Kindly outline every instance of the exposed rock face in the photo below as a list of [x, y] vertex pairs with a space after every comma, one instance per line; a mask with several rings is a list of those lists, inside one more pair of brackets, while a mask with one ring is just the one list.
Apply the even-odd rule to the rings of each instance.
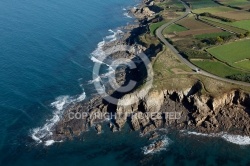
[[[144, 99], [138, 99], [135, 94], [130, 94], [130, 99], [137, 99], [136, 105], [128, 107], [127, 111], [133, 114], [130, 121], [133, 129], [136, 130], [142, 129], [142, 134], [146, 134], [160, 127], [174, 127], [180, 129], [189, 129], [207, 133], [225, 131], [236, 134], [242, 134], [249, 135], [250, 127], [249, 123], [250, 119], [249, 112], [249, 94], [239, 91], [234, 91], [224, 94], [220, 97], [214, 98], [209, 96], [190, 93], [192, 87], [182, 92], [165, 90], [167, 91], [150, 92]], [[117, 106], [117, 111], [123, 110], [125, 113], [126, 108]], [[147, 113], [155, 113], [155, 115], [149, 114]], [[119, 101], [123, 102], [124, 98]]]
[[156, 13], [152, 11], [147, 7], [144, 7], [140, 8], [135, 8], [131, 9], [132, 14], [136, 16], [136, 17], [140, 19], [153, 17], [155, 14]]
[[67, 139], [71, 139], [76, 136], [80, 136], [81, 133], [86, 131], [90, 128], [89, 127], [96, 123], [103, 121], [105, 117], [100, 117], [101, 113], [103, 113], [107, 112], [107, 105], [102, 104], [102, 98], [99, 96], [93, 98], [88, 102], [74, 104], [68, 107], [65, 111], [63, 116], [59, 122], [54, 127], [53, 136], [52, 134], [53, 139], [58, 140]]
[[146, 112], [159, 112], [164, 101], [164, 95], [163, 91], [155, 91], [151, 92], [147, 95], [145, 99], [144, 106]]
[[[131, 93], [126, 95], [119, 100], [116, 108], [115, 113], [119, 115], [110, 126], [112, 131], [114, 132], [122, 129], [126, 122], [130, 123], [133, 130], [140, 130], [143, 136], [159, 128], [172, 128], [193, 130], [206, 133], [214, 133], [224, 131], [233, 134], [250, 135], [250, 95], [241, 91], [237, 91], [235, 90], [215, 98], [210, 96], [190, 93], [192, 87], [184, 91], [164, 90], [166, 91], [153, 91], [144, 97], [138, 92]], [[66, 110], [62, 119], [55, 127], [53, 134], [53, 138], [58, 139], [71, 139], [75, 136], [79, 136], [83, 132], [87, 131], [90, 125], [100, 123], [103, 119], [92, 118], [95, 113], [109, 113], [108, 109], [109, 105], [105, 105], [99, 97], [96, 97], [89, 102], [76, 104]], [[71, 113], [78, 113], [81, 115], [89, 111], [89, 115], [80, 119], [69, 119]], [[101, 133], [101, 125], [95, 125], [97, 132]]]
[[196, 96], [198, 95], [192, 97], [194, 101], [194, 105], [196, 109], [191, 115], [192, 122], [195, 127], [191, 127], [201, 132], [214, 132], [225, 131], [231, 133], [237, 134], [241, 134], [250, 135], [249, 130], [250, 126], [249, 123], [250, 119], [249, 112], [249, 94], [239, 91], [233, 91], [216, 98], [213, 98], [205, 96]]

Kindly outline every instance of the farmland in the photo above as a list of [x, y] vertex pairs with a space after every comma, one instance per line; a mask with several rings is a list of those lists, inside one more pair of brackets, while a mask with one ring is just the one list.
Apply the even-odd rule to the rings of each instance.
[[217, 27], [219, 27], [231, 32], [233, 32], [239, 34], [243, 34], [247, 32], [247, 30], [243, 29], [230, 25], [216, 21], [213, 21], [215, 20], [210, 18], [204, 17], [200, 17], [201, 20]]
[[211, 7], [220, 6], [220, 5], [211, 0], [186, 0], [184, 1], [190, 4], [192, 9], [202, 8]]
[[242, 41], [234, 42], [220, 46], [215, 47], [210, 49], [208, 49], [209, 53], [213, 54], [214, 56], [223, 61], [231, 63], [237, 62], [244, 59], [249, 58], [250, 58], [250, 53], [249, 55], [250, 49], [250, 40], [244, 40]]
[[250, 40], [244, 40], [242, 41], [234, 42], [232, 43], [208, 49], [208, 52], [212, 54], [212, 55], [220, 60], [225, 62], [233, 66], [241, 68], [247, 70], [249, 70], [250, 66], [250, 60], [249, 62], [250, 57], [250, 53], [249, 55], [250, 49]]
[[223, 31], [219, 29], [203, 23], [194, 19], [195, 18], [187, 18], [185, 19], [184, 19], [178, 22], [177, 23], [182, 26], [187, 28], [188, 29], [187, 31], [179, 32], [178, 35], [184, 37], [182, 36], [196, 35], [203, 34], [216, 33], [222, 32]]
[[230, 67], [224, 64], [217, 61], [205, 60], [201, 60], [203, 61], [192, 61], [192, 63], [193, 63], [204, 70], [213, 74], [217, 75], [221, 77], [225, 77], [230, 76], [235, 74], [239, 74], [242, 72], [238, 70]]
[[249, 6], [250, 4], [250, 2], [247, 0], [217, 0], [221, 3], [227, 5], [239, 7], [243, 7], [244, 9], [245, 6]]
[[241, 11], [237, 11], [223, 12], [215, 14], [218, 15], [218, 16], [232, 19], [239, 21], [240, 20], [246, 20], [250, 19], [250, 14], [249, 12], [240, 10]]
[[229, 25], [230, 26], [235, 27], [246, 30], [250, 31], [250, 20], [245, 20], [230, 22], [224, 22], [217, 19], [210, 18], [206, 17], [203, 17], [207, 20], [211, 20], [209, 21], [217, 22], [223, 24]]
[[226, 12], [235, 11], [234, 9], [223, 6], [217, 6], [219, 7], [215, 7], [201, 8], [193, 10], [194, 13], [200, 14], [205, 12], [212, 13], [212, 14]]
[[238, 67], [246, 69], [250, 71], [250, 59], [246, 59], [240, 62], [237, 62], [237, 65]]
[[177, 24], [173, 24], [164, 30], [164, 34], [166, 34], [176, 32], [180, 32], [188, 30], [188, 29], [184, 27]]
[[[247, 53], [250, 52], [250, 40], [246, 39], [249, 35], [250, 27], [250, 12], [222, 4], [216, 3], [212, 0], [186, 0], [193, 10], [188, 16], [180, 20], [169, 26], [163, 31], [164, 35], [168, 40], [179, 52], [182, 56], [200, 68], [213, 74], [223, 77], [235, 79], [239, 80], [241, 77], [244, 82], [246, 76], [248, 76], [250, 72], [250, 55]], [[176, 12], [174, 13], [178, 14], [180, 13]]]
[[195, 38], [200, 39], [215, 38], [219, 36], [229, 36], [232, 34], [228, 32], [220, 32], [218, 33], [211, 33], [207, 34], [195, 35]]

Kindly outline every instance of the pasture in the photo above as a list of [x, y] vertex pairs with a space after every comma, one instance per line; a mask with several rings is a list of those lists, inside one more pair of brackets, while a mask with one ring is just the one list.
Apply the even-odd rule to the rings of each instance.
[[188, 29], [184, 27], [177, 24], [173, 24], [171, 25], [165, 29], [164, 29], [163, 33], [166, 34], [177, 32], [180, 32], [188, 30]]
[[200, 19], [206, 22], [215, 26], [220, 27], [227, 30], [227, 31], [231, 31], [238, 34], [245, 34], [248, 30], [243, 29], [236, 27], [232, 25], [224, 24], [226, 23], [222, 22], [214, 21], [217, 19], [214, 19], [206, 17], [200, 17]]
[[224, 12], [235, 11], [234, 9], [228, 7], [222, 6], [217, 6], [219, 7], [215, 7], [201, 8], [193, 10], [194, 13], [200, 14], [206, 12], [213, 14], [218, 13]]
[[205, 19], [216, 22], [223, 24], [224, 24], [235, 27], [246, 30], [250, 31], [250, 20], [245, 20], [230, 22], [224, 22], [220, 20], [212, 18], [204, 17]]
[[233, 35], [231, 33], [227, 32], [220, 32], [218, 33], [213, 33], [207, 34], [195, 35], [195, 38], [200, 39], [217, 38], [216, 37], [220, 36], [221, 37]]
[[247, 5], [250, 5], [250, 1], [246, 0], [217, 0], [221, 3], [227, 5], [235, 6], [239, 7]]
[[216, 75], [221, 77], [225, 77], [230, 76], [235, 74], [239, 74], [243, 72], [241, 71], [240, 71], [224, 64], [220, 62], [216, 61], [206, 60], [202, 60], [200, 61], [193, 61], [191, 62], [195, 64], [195, 65], [208, 72]]
[[190, 4], [192, 9], [203, 8], [209, 7], [213, 7], [220, 6], [220, 5], [211, 0], [184, 0]]
[[185, 36], [205, 34], [214, 33], [218, 33], [223, 32], [223, 31], [219, 29], [206, 24], [202, 22], [196, 20], [192, 17], [188, 17], [190, 18], [186, 18], [178, 22], [177, 23], [182, 26], [188, 29], [187, 31], [180, 32], [176, 33], [179, 34], [177, 35], [183, 37]]
[[235, 66], [239, 67], [243, 69], [249, 70], [250, 72], [250, 59], [246, 59], [243, 61], [235, 63]]
[[249, 62], [250, 56], [250, 40], [248, 39], [249, 40], [244, 40], [231, 43], [215, 47], [208, 49], [207, 51], [211, 54], [218, 59], [227, 63], [235, 67], [238, 67], [247, 70], [249, 70], [250, 66], [250, 60]]
[[232, 11], [226, 12], [216, 13], [217, 16], [223, 17], [239, 21], [240, 20], [249, 20], [250, 18], [250, 12], [242, 10], [237, 10], [239, 11]]
[[215, 56], [217, 58], [221, 60], [230, 63], [234, 63], [243, 60], [247, 58], [250, 58], [250, 40], [243, 40], [241, 41], [233, 42], [228, 44], [222, 45], [208, 49], [208, 52]]

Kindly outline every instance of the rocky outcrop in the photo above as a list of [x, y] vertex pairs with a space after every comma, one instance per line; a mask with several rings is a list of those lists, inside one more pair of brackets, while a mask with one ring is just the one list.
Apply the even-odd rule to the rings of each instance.
[[136, 17], [140, 19], [146, 18], [150, 18], [154, 16], [155, 14], [156, 13], [152, 11], [148, 8], [150, 7], [143, 7], [139, 8], [135, 8], [131, 9], [131, 13]]
[[[189, 129], [207, 133], [225, 131], [236, 134], [242, 134], [249, 135], [250, 127], [249, 122], [250, 120], [249, 111], [249, 94], [240, 91], [234, 90], [228, 93], [223, 94], [215, 98], [207, 95], [200, 95], [200, 93], [191, 92], [195, 87], [190, 87], [183, 91], [166, 90], [164, 91], [155, 91], [151, 92], [143, 98], [140, 99], [135, 93], [130, 94], [119, 100], [121, 102], [128, 101], [128, 99], [137, 100], [136, 104], [124, 107], [118, 105], [117, 112], [121, 111], [125, 112], [127, 111], [132, 114], [130, 121], [131, 125], [134, 130], [141, 130], [143, 135], [162, 127], [172, 127], [180, 129]], [[127, 122], [124, 118], [123, 125]], [[155, 113], [153, 115], [148, 113]]]
[[[215, 97], [207, 95], [201, 95], [200, 91], [202, 87], [201, 83], [197, 82], [196, 84], [183, 90], [170, 89], [154, 91], [149, 91], [148, 87], [126, 94], [120, 94], [114, 93], [119, 100], [116, 104], [111, 104], [103, 100], [102, 96], [96, 96], [89, 100], [79, 103], [75, 103], [69, 106], [65, 111], [59, 122], [54, 126], [51, 137], [55, 140], [70, 139], [79, 136], [84, 132], [88, 131], [91, 126], [95, 127], [99, 134], [103, 130], [100, 124], [112, 114], [116, 114], [115, 118], [111, 118], [110, 127], [111, 131], [115, 132], [121, 130], [128, 121], [133, 130], [139, 130], [144, 135], [153, 132], [159, 128], [170, 128], [194, 130], [207, 133], [225, 131], [238, 134], [250, 135], [250, 127], [249, 123], [250, 119], [250, 95], [238, 90], [233, 90], [227, 93], [219, 95]], [[146, 52], [149, 57], [157, 53], [155, 47], [146, 48], [139, 45], [133, 45], [129, 51], [130, 53], [120, 51], [113, 53], [107, 61], [121, 57], [131, 59], [135, 62], [139, 63], [135, 57], [136, 52]], [[132, 39], [129, 37], [136, 38], [141, 32], [144, 26], [139, 26], [128, 33], [124, 34], [124, 38], [118, 41], [107, 43], [104, 48], [109, 48], [115, 45], [124, 44], [131, 44]], [[143, 3], [147, 5], [131, 10], [137, 18], [148, 18], [154, 16], [154, 12], [150, 10], [150, 6], [155, 5], [149, 0]], [[125, 83], [128, 78], [135, 77], [140, 77], [141, 73], [136, 72], [129, 75], [125, 68], [121, 68], [116, 74], [118, 82], [121, 85]], [[114, 94], [111, 89], [108, 94]], [[106, 117], [100, 115], [106, 114]], [[130, 43], [126, 40], [129, 39]]]
[[[203, 95], [196, 90], [200, 88], [191, 87], [181, 91], [170, 90], [158, 91], [151, 91], [145, 96], [146, 90], [142, 89], [126, 95], [118, 100], [117, 106], [112, 105], [112, 107], [107, 102], [105, 105], [100, 97], [96, 97], [88, 102], [83, 103], [79, 103], [69, 107], [65, 112], [60, 122], [55, 126], [52, 137], [56, 140], [68, 138], [71, 139], [76, 136], [78, 136], [83, 132], [87, 131], [89, 127], [94, 125], [98, 133], [101, 133], [102, 128], [99, 124], [107, 117], [97, 118], [93, 115], [105, 113], [109, 116], [110, 111], [116, 115], [111, 124], [110, 122], [110, 128], [113, 132], [122, 130], [123, 126], [128, 122], [133, 130], [139, 130], [143, 136], [160, 128], [169, 128], [184, 129], [206, 133], [217, 133], [223, 131], [232, 134], [250, 135], [250, 94], [237, 90], [233, 90], [230, 92], [213, 97], [208, 95]], [[79, 115], [83, 115], [80, 119], [69, 119], [72, 113]], [[86, 114], [89, 116], [84, 116]]]
[[100, 134], [102, 131], [102, 126], [99, 124], [98, 123], [95, 127], [95, 129], [96, 129], [98, 134]]

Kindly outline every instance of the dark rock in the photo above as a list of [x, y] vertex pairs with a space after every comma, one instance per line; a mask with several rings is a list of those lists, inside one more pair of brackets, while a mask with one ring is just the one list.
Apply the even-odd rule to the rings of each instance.
[[99, 124], [98, 123], [95, 127], [95, 129], [96, 129], [98, 134], [100, 134], [102, 131], [102, 126]]

